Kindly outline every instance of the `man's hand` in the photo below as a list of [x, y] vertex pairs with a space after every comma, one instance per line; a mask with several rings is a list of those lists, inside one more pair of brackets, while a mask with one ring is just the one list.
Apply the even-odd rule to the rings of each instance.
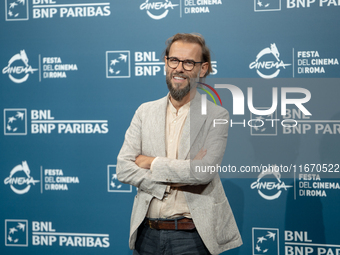
[[[199, 160], [203, 159], [204, 155], [205, 156], [207, 152], [207, 150], [202, 148], [197, 154], [193, 160]], [[173, 188], [177, 188], [185, 186], [187, 186], [187, 184], [172, 183], [171, 186]]]
[[140, 167], [146, 169], [150, 169], [151, 165], [151, 164], [155, 158], [156, 157], [150, 157], [142, 155], [138, 155], [140, 156], [137, 156], [135, 160], [135, 164], [136, 164]]

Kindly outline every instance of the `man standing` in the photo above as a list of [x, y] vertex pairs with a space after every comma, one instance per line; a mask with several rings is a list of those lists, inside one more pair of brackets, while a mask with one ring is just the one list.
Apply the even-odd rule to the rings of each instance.
[[228, 125], [213, 125], [213, 119], [229, 119], [229, 113], [223, 108], [215, 105], [208, 100], [206, 107], [206, 114], [201, 114], [201, 97], [196, 88], [199, 80], [203, 79], [212, 71], [210, 53], [202, 36], [197, 34], [177, 34], [167, 40], [167, 47], [165, 51], [166, 82], [170, 93], [165, 97], [156, 101], [144, 103], [138, 108], [126, 133], [125, 140], [117, 159], [117, 174], [119, 181], [130, 184], [138, 188], [138, 192], [135, 198], [131, 219], [129, 247], [133, 249], [135, 255], [153, 254], [157, 255], [204, 254], [218, 254], [226, 250], [240, 246], [242, 242], [239, 232], [217, 171], [213, 172], [207, 170], [211, 166], [215, 167], [221, 164], [227, 141]]

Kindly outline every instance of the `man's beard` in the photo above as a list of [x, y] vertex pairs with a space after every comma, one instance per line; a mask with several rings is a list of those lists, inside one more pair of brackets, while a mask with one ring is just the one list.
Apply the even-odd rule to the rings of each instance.
[[[179, 83], [174, 83], [174, 86], [172, 85], [171, 81], [171, 77], [168, 75], [166, 75], [166, 81], [171, 97], [175, 100], [180, 102], [190, 91], [192, 86], [191, 85], [191, 81], [190, 77], [180, 74], [173, 74], [170, 76], [175, 76], [177, 75], [181, 77], [186, 78], [188, 81], [188, 83], [184, 88], [180, 89], [177, 87], [181, 86], [177, 84]], [[174, 88], [175, 85], [176, 88]]]

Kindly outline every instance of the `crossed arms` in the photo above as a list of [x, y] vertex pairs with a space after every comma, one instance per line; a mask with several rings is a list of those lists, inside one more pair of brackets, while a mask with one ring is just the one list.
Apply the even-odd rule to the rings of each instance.
[[[175, 186], [208, 184], [214, 178], [217, 173], [201, 172], [195, 172], [196, 166], [209, 166], [221, 163], [226, 145], [228, 129], [226, 125], [222, 125], [213, 127], [212, 122], [212, 118], [207, 118], [202, 124], [195, 141], [190, 148], [190, 154], [196, 156], [192, 159], [171, 159], [164, 157], [159, 157], [155, 160], [157, 150], [152, 150], [146, 140], [152, 138], [152, 127], [147, 125], [149, 121], [147, 114], [148, 106], [142, 105], [136, 112], [126, 133], [125, 140], [117, 160], [117, 173], [119, 181], [133, 185], [157, 198], [162, 199], [166, 186], [169, 185]], [[228, 119], [228, 111], [218, 111], [215, 117], [221, 119]], [[149, 169], [153, 161], [152, 171]]]

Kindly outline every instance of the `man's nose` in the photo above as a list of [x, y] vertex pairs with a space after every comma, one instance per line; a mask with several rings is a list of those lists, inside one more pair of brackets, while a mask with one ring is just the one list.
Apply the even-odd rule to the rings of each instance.
[[183, 66], [183, 62], [179, 62], [179, 63], [176, 69], [174, 69], [178, 72], [184, 72], [185, 70]]

